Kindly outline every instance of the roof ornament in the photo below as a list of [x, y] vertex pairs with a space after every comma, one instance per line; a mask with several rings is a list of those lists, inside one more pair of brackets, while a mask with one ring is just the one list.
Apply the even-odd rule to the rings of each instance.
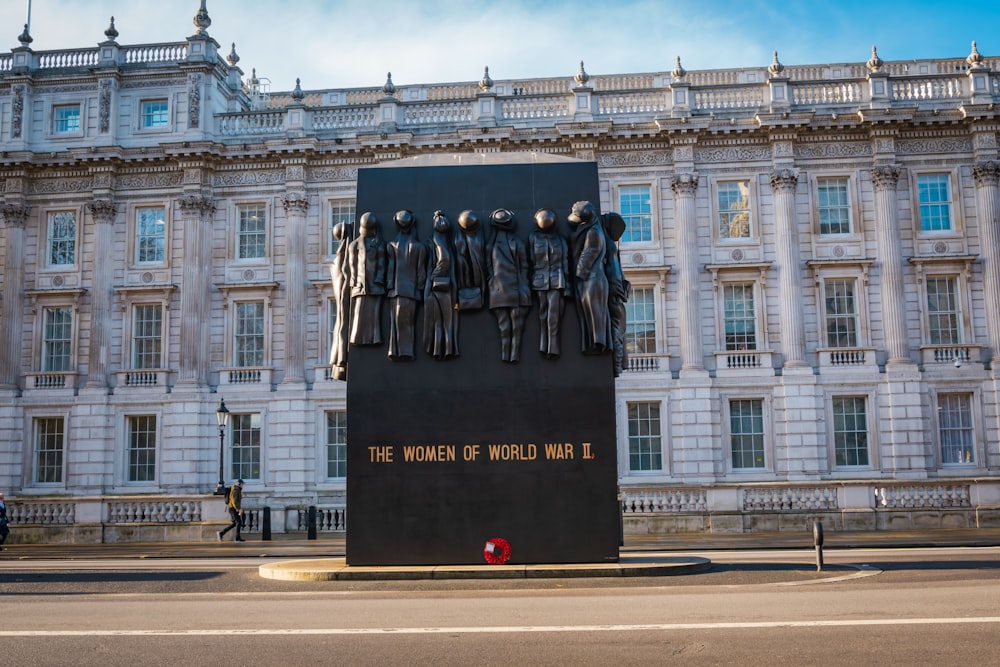
[[119, 35], [119, 33], [115, 26], [115, 21], [113, 16], [111, 16], [109, 26], [104, 32], [104, 36], [105, 35], [109, 41], [115, 41]]
[[769, 65], [768, 70], [772, 77], [777, 77], [783, 72], [784, 68], [783, 64], [779, 61], [776, 49], [773, 53], [773, 62]]
[[297, 103], [300, 103], [304, 99], [305, 95], [300, 85], [300, 80], [301, 79], [297, 78], [295, 87], [291, 94], [292, 99]]
[[971, 53], [967, 56], [966, 61], [971, 67], [980, 67], [983, 65], [984, 59], [977, 49], [976, 41], [972, 40]]
[[674, 78], [678, 80], [683, 80], [687, 73], [685, 69], [681, 66], [681, 59], [679, 55], [676, 58], [676, 63], [674, 68], [671, 73]]
[[582, 59], [579, 66], [579, 70], [574, 77], [574, 79], [578, 85], [582, 87], [586, 85], [590, 79], [590, 77], [587, 73], [584, 68], [584, 63]]
[[235, 42], [233, 42], [231, 48], [231, 52], [227, 55], [226, 59], [230, 66], [235, 67], [240, 60], [240, 58], [236, 51], [235, 46]]
[[386, 81], [382, 88], [383, 93], [388, 97], [394, 96], [397, 90], [391, 79], [391, 72], [388, 72]]
[[482, 78], [478, 84], [480, 89], [484, 92], [488, 92], [494, 86], [494, 81], [490, 78], [488, 66], [484, 67], [484, 73]]
[[876, 46], [873, 44], [871, 58], [867, 61], [866, 65], [871, 72], [879, 72], [884, 64], [884, 61], [878, 56]]
[[29, 33], [29, 28], [28, 23], [24, 24], [24, 29], [21, 35], [19, 35], [18, 40], [20, 42], [21, 46], [26, 48], [33, 40]]
[[196, 35], [206, 37], [208, 36], [207, 29], [212, 23], [206, 8], [206, 0], [201, 0], [200, 7], [193, 19], [193, 23], [197, 29]]

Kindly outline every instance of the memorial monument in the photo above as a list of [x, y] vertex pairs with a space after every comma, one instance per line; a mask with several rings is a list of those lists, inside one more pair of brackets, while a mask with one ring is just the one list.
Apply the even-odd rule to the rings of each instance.
[[608, 220], [598, 213], [599, 191], [596, 163], [528, 153], [490, 157], [470, 155], [404, 160], [359, 170], [356, 238], [345, 239], [353, 308], [338, 307], [338, 313], [350, 312], [352, 334], [347, 352], [347, 562], [351, 565], [483, 564], [484, 560], [517, 563], [613, 562], [618, 559], [621, 517], [618, 505], [614, 379], [620, 363], [612, 314], [622, 310], [608, 297], [617, 255]]

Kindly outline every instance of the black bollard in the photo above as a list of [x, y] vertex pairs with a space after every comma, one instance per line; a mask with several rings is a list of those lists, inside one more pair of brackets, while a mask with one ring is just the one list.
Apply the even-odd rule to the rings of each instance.
[[307, 540], [317, 540], [317, 508], [314, 506], [309, 506], [307, 514]]
[[264, 506], [262, 512], [261, 522], [262, 530], [262, 541], [271, 541], [271, 508], [268, 506]]
[[824, 566], [823, 555], [823, 544], [824, 540], [822, 523], [819, 521], [815, 521], [813, 525], [813, 531], [814, 543], [816, 554], [817, 571], [822, 571]]

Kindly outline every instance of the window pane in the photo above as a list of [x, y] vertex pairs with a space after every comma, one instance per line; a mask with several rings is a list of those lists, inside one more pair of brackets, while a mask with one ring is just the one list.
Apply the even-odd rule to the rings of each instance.
[[346, 411], [330, 411], [326, 413], [327, 433], [327, 478], [346, 478]]
[[752, 400], [733, 400], [729, 402], [730, 412], [730, 429], [732, 460], [732, 468], [737, 469], [765, 468], [763, 409], [763, 402], [757, 398]]
[[857, 347], [857, 308], [855, 296], [856, 281], [852, 279], [825, 280], [825, 308], [827, 339], [827, 344], [831, 347], [846, 348]]
[[144, 207], [136, 210], [136, 262], [141, 263], [148, 262], [163, 263], [165, 256], [165, 210], [161, 207]]
[[42, 345], [42, 371], [49, 372], [61, 372], [70, 370], [71, 364], [72, 338], [72, 322], [73, 312], [71, 308], [46, 308], [44, 312], [43, 338]]
[[720, 239], [741, 238], [751, 238], [749, 211], [749, 182], [745, 181], [738, 182], [723, 182], [718, 184], [717, 197], [718, 195], [719, 235]]
[[336, 252], [339, 242], [333, 235], [333, 230], [335, 225], [342, 222], [349, 226], [353, 226], [355, 215], [355, 199], [345, 199], [343, 200], [334, 200], [330, 202], [330, 211], [331, 209], [330, 221], [327, 235], [329, 240], [328, 251], [329, 256], [333, 256]]
[[626, 305], [626, 325], [625, 344], [629, 354], [651, 354], [656, 352], [656, 341], [654, 289], [650, 287], [632, 288], [632, 294]]
[[662, 469], [662, 459], [660, 429], [660, 407], [658, 403], [628, 403], [628, 421], [629, 463], [631, 471], [657, 471]]
[[818, 178], [818, 209], [820, 224], [820, 233], [824, 235], [837, 234], [851, 234], [850, 210], [848, 195], [848, 178]]
[[971, 464], [975, 463], [974, 444], [974, 431], [972, 421], [971, 394], [939, 394], [938, 399], [939, 432], [941, 447], [941, 459], [943, 464], [948, 465]]
[[918, 176], [919, 213], [922, 231], [946, 231], [952, 229], [951, 218], [950, 180], [948, 174], [924, 174]]
[[259, 412], [248, 414], [232, 414], [231, 430], [232, 442], [232, 464], [231, 471], [233, 479], [255, 480], [260, 479], [261, 444], [261, 421]]
[[620, 188], [619, 193], [619, 212], [626, 223], [626, 229], [621, 239], [622, 242], [637, 242], [652, 241], [651, 188], [648, 186], [629, 186]]
[[264, 206], [260, 205], [240, 206], [238, 210], [238, 226], [237, 255], [238, 259], [254, 259], [266, 257], [266, 214]]
[[725, 346], [726, 351], [751, 350], [756, 350], [756, 315], [754, 301], [754, 284], [730, 284], [724, 286], [723, 292], [724, 298], [724, 308]]
[[133, 363], [132, 368], [137, 369], [161, 369], [162, 319], [162, 309], [160, 305], [148, 304], [150, 305], [136, 305], [133, 311], [133, 337], [132, 341]]
[[57, 133], [71, 133], [80, 131], [80, 105], [66, 105], [54, 107], [54, 131]]
[[869, 459], [867, 436], [866, 400], [862, 397], [834, 397], [833, 402], [835, 459], [837, 466], [869, 466]]
[[156, 467], [156, 416], [130, 416], [128, 420], [128, 460], [127, 481], [132, 482], [150, 482], [155, 481]]
[[168, 104], [167, 100], [152, 100], [142, 102], [141, 109], [141, 120], [143, 128], [164, 127], [168, 126]]
[[235, 304], [235, 342], [234, 349], [235, 353], [234, 364], [239, 367], [250, 367], [263, 366], [264, 360], [264, 302], [244, 302]]
[[49, 265], [73, 265], [75, 261], [75, 246], [76, 234], [75, 213], [71, 211], [48, 213], [47, 240]]
[[35, 420], [35, 472], [34, 481], [41, 484], [52, 483], [62, 483], [62, 478], [64, 443], [64, 420], [60, 418], [46, 418]]
[[953, 277], [931, 276], [926, 279], [928, 306], [928, 325], [931, 344], [940, 345], [959, 344], [961, 340], [959, 323], [961, 319], [957, 289], [957, 279]]

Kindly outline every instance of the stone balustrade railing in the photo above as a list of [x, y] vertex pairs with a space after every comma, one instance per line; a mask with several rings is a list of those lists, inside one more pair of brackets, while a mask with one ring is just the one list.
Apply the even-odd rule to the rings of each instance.
[[107, 502], [107, 522], [132, 524], [153, 523], [197, 522], [202, 520], [202, 500], [182, 499], [128, 499], [130, 500], [113, 501]]

